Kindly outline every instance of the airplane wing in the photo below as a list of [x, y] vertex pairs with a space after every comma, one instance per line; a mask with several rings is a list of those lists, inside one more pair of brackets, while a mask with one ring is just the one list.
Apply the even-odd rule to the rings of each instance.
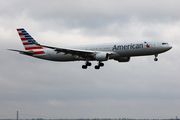
[[[69, 48], [55, 47], [50, 46], [42, 45], [34, 41], [30, 41], [33, 43], [39, 46], [51, 49], [55, 49], [53, 50], [58, 52], [56, 53], [64, 52], [62, 53], [68, 54], [77, 55], [77, 56], [85, 58], [92, 57], [97, 54], [101, 52], [102, 51], [93, 51], [87, 50], [73, 49]], [[113, 52], [106, 52], [109, 54], [116, 54]]]

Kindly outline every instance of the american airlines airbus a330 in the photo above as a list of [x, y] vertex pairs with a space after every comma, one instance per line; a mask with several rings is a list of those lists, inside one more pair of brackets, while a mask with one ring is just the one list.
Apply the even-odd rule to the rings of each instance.
[[165, 42], [150, 42], [144, 41], [140, 42], [120, 43], [98, 44], [100, 45], [90, 45], [74, 47], [64, 48], [66, 47], [54, 47], [50, 46], [42, 45], [38, 43], [27, 33], [25, 29], [21, 28], [17, 30], [19, 35], [24, 46], [26, 51], [17, 50], [13, 49], [9, 49], [9, 50], [18, 52], [22, 54], [42, 59], [54, 61], [85, 61], [85, 64], [81, 67], [86, 70], [88, 66], [92, 66], [90, 61], [98, 61], [98, 63], [95, 67], [95, 69], [99, 69], [104, 66], [104, 65], [103, 61], [107, 61], [111, 59], [113, 59], [119, 62], [128, 62], [130, 61], [130, 57], [139, 56], [153, 55], [155, 56], [154, 61], [155, 61], [159, 60], [157, 58], [158, 54], [165, 52], [171, 49], [173, 47], [172, 46]]

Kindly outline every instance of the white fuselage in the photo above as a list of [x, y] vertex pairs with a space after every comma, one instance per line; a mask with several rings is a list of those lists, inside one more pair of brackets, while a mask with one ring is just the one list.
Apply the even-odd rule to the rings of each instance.
[[[96, 52], [97, 54], [105, 52], [103, 53], [110, 52], [115, 54], [109, 54], [109, 59], [117, 59], [123, 57], [143, 56], [148, 55], [156, 55], [167, 51], [173, 47], [168, 44], [169, 43], [161, 42], [148, 42], [147, 44], [143, 42], [132, 42], [128, 43], [112, 43], [106, 44], [92, 45], [80, 46], [70, 47], [68, 48], [83, 50], [87, 50]], [[32, 56], [35, 57], [48, 60], [57, 61], [71, 61], [84, 60], [84, 58], [77, 56], [79, 55], [74, 55], [62, 52], [58, 52], [51, 49], [46, 48], [45, 50], [44, 48], [45, 54], [43, 55], [36, 55]], [[88, 60], [97, 60], [92, 57]]]

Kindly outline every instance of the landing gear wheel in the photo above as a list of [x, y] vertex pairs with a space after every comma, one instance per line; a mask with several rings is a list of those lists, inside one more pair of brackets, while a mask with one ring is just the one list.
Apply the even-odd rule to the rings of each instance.
[[89, 62], [86, 63], [87, 66], [91, 66], [92, 64]]
[[100, 66], [96, 65], [95, 68], [96, 69], [100, 69]]
[[158, 61], [158, 58], [154, 58], [154, 61]]
[[87, 69], [87, 66], [86, 65], [82, 65], [83, 70], [84, 69]]
[[104, 65], [104, 63], [99, 63], [99, 66], [103, 67]]

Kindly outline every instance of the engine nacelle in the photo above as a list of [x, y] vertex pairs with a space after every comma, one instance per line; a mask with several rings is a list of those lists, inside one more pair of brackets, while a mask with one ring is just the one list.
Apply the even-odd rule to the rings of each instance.
[[99, 53], [95, 55], [95, 59], [98, 61], [106, 61], [110, 58], [109, 57], [108, 53], [102, 52], [100, 53]]
[[117, 60], [119, 62], [129, 62], [130, 61], [130, 57], [121, 57], [117, 59], [114, 60]]

